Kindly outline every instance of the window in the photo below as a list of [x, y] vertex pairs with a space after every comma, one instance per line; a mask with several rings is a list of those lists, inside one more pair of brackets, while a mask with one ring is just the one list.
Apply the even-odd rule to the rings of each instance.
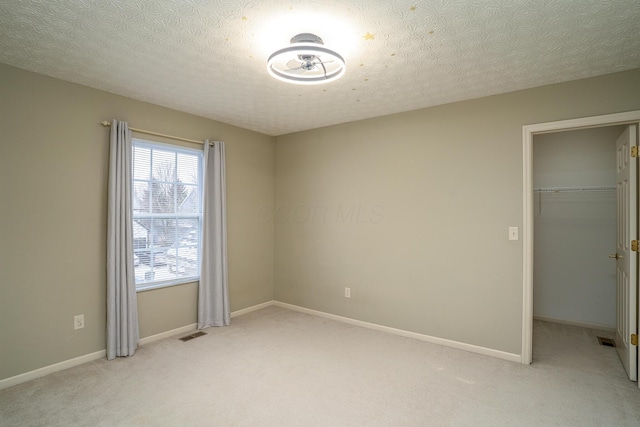
[[138, 290], [161, 287], [198, 280], [199, 276], [200, 244], [200, 232], [202, 220], [202, 151], [133, 139], [133, 184], [132, 188], [133, 208], [134, 259], [135, 281]]

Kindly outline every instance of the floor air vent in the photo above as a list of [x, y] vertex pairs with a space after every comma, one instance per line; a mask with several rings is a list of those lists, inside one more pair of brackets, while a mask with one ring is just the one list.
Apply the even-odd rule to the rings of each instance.
[[601, 337], [597, 337], [600, 345], [612, 347], [616, 347], [615, 342], [613, 339]]
[[184, 342], [185, 342], [201, 336], [206, 335], [206, 333], [201, 331], [182, 337], [178, 339]]

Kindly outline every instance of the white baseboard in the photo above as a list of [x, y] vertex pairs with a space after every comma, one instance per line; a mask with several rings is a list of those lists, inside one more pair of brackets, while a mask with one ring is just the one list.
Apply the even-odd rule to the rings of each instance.
[[[74, 358], [33, 370], [28, 372], [4, 379], [0, 380], [0, 390], [38, 378], [45, 376], [52, 373], [68, 369], [92, 361], [104, 358], [106, 357], [106, 350], [101, 350], [96, 352]], [[197, 330], [197, 323], [193, 323], [188, 325], [140, 339], [139, 345], [144, 345], [164, 339], [173, 336]], [[232, 318], [273, 305], [273, 301], [269, 301], [264, 303], [236, 311], [231, 313]]]
[[[193, 323], [185, 326], [150, 336], [140, 339], [139, 345], [143, 345], [158, 341], [172, 336], [178, 335], [197, 330], [197, 323]], [[263, 303], [235, 311], [230, 313], [231, 318], [233, 318], [273, 305], [273, 301], [270, 301]]]
[[[353, 325], [415, 339], [431, 343], [467, 351], [514, 362], [520, 363], [521, 355], [440, 338], [366, 322], [319, 311], [277, 301], [269, 301], [253, 306], [232, 312], [231, 317], [236, 317], [274, 305], [296, 311], [330, 319]], [[32, 380], [49, 374], [67, 369], [92, 361], [106, 357], [106, 350], [101, 350], [96, 352], [57, 363], [1, 380], [0, 381], [0, 390]], [[140, 339], [140, 345], [144, 345], [177, 335], [196, 330], [197, 324], [195, 323]], [[548, 320], [548, 318], [540, 318], [540, 320]]]
[[353, 325], [411, 338], [430, 343], [458, 349], [513, 362], [521, 363], [521, 355], [455, 341], [431, 336], [399, 329], [353, 319], [323, 312], [310, 309], [274, 300], [273, 305], [304, 313], [326, 318]]
[[547, 322], [563, 324], [571, 326], [583, 327], [583, 328], [599, 330], [610, 332], [615, 332], [615, 327], [594, 323], [583, 322], [567, 320], [554, 318], [550, 317], [533, 315], [534, 320], [546, 321]]
[[243, 309], [235, 311], [230, 314], [232, 318], [244, 315], [249, 313], [255, 311], [274, 305], [274, 300], [259, 304]]
[[21, 374], [1, 380], [0, 381], [0, 390], [48, 375], [49, 374], [71, 368], [92, 361], [101, 359], [106, 357], [106, 350], [101, 350], [96, 352], [63, 361]]
[[188, 325], [164, 332], [146, 337], [140, 339], [139, 345], [143, 345], [158, 341], [169, 337], [189, 332], [197, 330], [197, 323], [193, 323]]

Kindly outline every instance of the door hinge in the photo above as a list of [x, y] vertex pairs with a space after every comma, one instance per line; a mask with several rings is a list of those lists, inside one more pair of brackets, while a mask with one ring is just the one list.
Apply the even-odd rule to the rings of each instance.
[[633, 157], [635, 158], [639, 156], [638, 151], [638, 146], [632, 146], [631, 149], [631, 157]]
[[639, 248], [639, 241], [637, 240], [632, 240], [631, 243], [631, 250], [637, 252], [638, 252]]
[[631, 340], [630, 338], [631, 345], [638, 346], [638, 335], [636, 334], [631, 334]]

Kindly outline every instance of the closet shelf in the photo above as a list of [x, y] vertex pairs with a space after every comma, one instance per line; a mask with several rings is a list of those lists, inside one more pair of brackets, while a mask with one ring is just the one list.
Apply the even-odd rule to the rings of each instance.
[[534, 199], [534, 205], [537, 205], [537, 211], [538, 215], [542, 215], [543, 205], [543, 201], [578, 201], [582, 202], [587, 201], [603, 201], [615, 198], [616, 186], [581, 186], [579, 187], [557, 187], [535, 188], [533, 193], [537, 195]]
[[532, 191], [539, 193], [553, 193], [584, 192], [602, 192], [615, 191], [617, 187], [613, 186], [582, 186], [580, 187], [556, 187], [536, 188]]

